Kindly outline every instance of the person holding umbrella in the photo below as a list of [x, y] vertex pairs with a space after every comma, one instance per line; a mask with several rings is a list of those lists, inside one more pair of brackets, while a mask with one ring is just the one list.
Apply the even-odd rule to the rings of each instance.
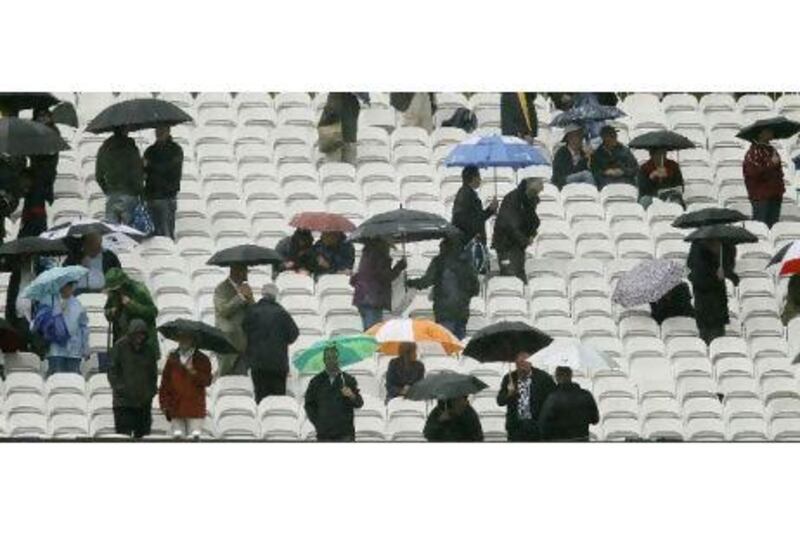
[[329, 92], [318, 126], [322, 127], [338, 123], [341, 123], [341, 135], [343, 143], [340, 149], [335, 150], [328, 155], [331, 161], [338, 161], [355, 165], [357, 161], [357, 143], [358, 119], [360, 112], [359, 98], [363, 99], [368, 103], [368, 94], [347, 92]]
[[572, 382], [572, 369], [567, 366], [558, 366], [555, 371], [555, 376], [557, 384], [554, 390], [548, 397], [541, 410], [540, 418], [541, 432], [544, 441], [562, 441], [589, 442], [589, 425], [596, 425], [599, 421], [599, 414], [597, 405], [591, 393], [583, 389], [577, 384]]
[[144, 189], [144, 168], [141, 155], [134, 139], [128, 137], [128, 128], [124, 126], [116, 126], [113, 131], [113, 135], [106, 139], [98, 150], [95, 171], [95, 178], [102, 191], [107, 196], [105, 216], [106, 220], [113, 223], [130, 225], [133, 217], [133, 212]]
[[668, 318], [681, 316], [695, 318], [696, 316], [695, 310], [692, 304], [692, 297], [689, 286], [686, 282], [681, 282], [663, 296], [656, 301], [649, 304], [651, 309], [651, 317], [660, 325]]
[[355, 249], [353, 244], [347, 241], [344, 233], [339, 231], [326, 231], [321, 234], [319, 239], [313, 246], [311, 252], [315, 259], [316, 264], [314, 270], [317, 276], [328, 274], [340, 274], [351, 275], [353, 269], [355, 258]]
[[255, 302], [252, 290], [247, 282], [248, 276], [248, 267], [244, 264], [231, 264], [228, 277], [215, 288], [214, 295], [215, 325], [228, 336], [236, 352], [218, 354], [220, 376], [233, 375], [247, 375], [247, 361], [243, 355], [246, 351], [247, 337], [242, 326], [247, 311]]
[[155, 129], [156, 139], [155, 143], [148, 147], [144, 152], [145, 196], [155, 229], [153, 235], [169, 237], [174, 240], [175, 218], [177, 207], [177, 196], [180, 191], [184, 156], [182, 148], [172, 140], [169, 126], [159, 126]]
[[617, 129], [610, 125], [606, 125], [600, 129], [601, 144], [594, 153], [591, 162], [591, 170], [600, 191], [607, 184], [616, 183], [622, 183], [635, 186], [639, 168], [636, 159], [630, 150], [618, 141]]
[[541, 410], [548, 397], [556, 388], [552, 378], [548, 373], [533, 366], [529, 360], [530, 354], [524, 351], [519, 351], [516, 355], [514, 362], [516, 369], [506, 374], [502, 380], [496, 401], [498, 405], [506, 407], [506, 429], [509, 441], [532, 442], [541, 440], [541, 430], [539, 424]]
[[665, 201], [670, 201], [680, 204], [685, 210], [685, 204], [683, 199], [684, 183], [680, 167], [677, 162], [666, 157], [666, 150], [661, 148], [649, 149], [649, 159], [640, 166], [638, 179], [639, 203], [646, 209], [650, 206], [654, 198], [659, 198]]
[[589, 169], [589, 152], [584, 145], [585, 129], [581, 124], [573, 123], [567, 125], [564, 130], [563, 144], [555, 153], [552, 168], [552, 183], [560, 190], [568, 183], [587, 183], [595, 185], [595, 180]]
[[22, 170], [19, 175], [20, 183], [20, 193], [23, 198], [23, 207], [20, 219], [21, 225], [17, 237], [30, 237], [37, 236], [47, 230], [48, 219], [46, 208], [46, 196], [45, 183], [35, 175], [30, 167]]
[[105, 276], [112, 268], [123, 268], [117, 256], [113, 251], [104, 249], [102, 237], [99, 233], [91, 232], [84, 235], [80, 240], [69, 238], [72, 250], [65, 260], [63, 265], [80, 265], [88, 268], [88, 274], [86, 278], [79, 281], [77, 287], [78, 293], [89, 292], [101, 292], [105, 286]]
[[357, 272], [350, 279], [350, 284], [354, 287], [353, 305], [357, 307], [362, 319], [363, 327], [365, 331], [383, 319], [384, 310], [391, 309], [391, 283], [407, 268], [407, 261], [403, 258], [393, 266], [390, 251], [390, 243], [383, 239], [376, 238], [365, 241]]
[[105, 315], [111, 327], [110, 343], [116, 343], [126, 334], [130, 327], [130, 323], [135, 319], [141, 319], [148, 327], [147, 341], [149, 353], [155, 353], [157, 359], [160, 353], [156, 330], [156, 321], [158, 310], [154, 303], [149, 291], [144, 284], [134, 281], [120, 268], [111, 268], [105, 276], [105, 290], [107, 297], [105, 308]]
[[417, 347], [415, 343], [408, 342], [404, 342], [399, 345], [399, 355], [390, 361], [386, 376], [386, 403], [396, 397], [405, 397], [411, 386], [424, 378], [425, 374], [425, 367], [423, 363], [417, 359]]
[[13, 160], [5, 155], [0, 153], [0, 245], [4, 242], [6, 234], [5, 223], [6, 218], [16, 211], [19, 204], [19, 177], [22, 169], [15, 165]]
[[494, 228], [492, 246], [497, 252], [501, 276], [516, 276], [527, 285], [527, 277], [525, 273], [525, 251], [533, 242], [540, 223], [536, 210], [539, 200], [539, 195], [543, 188], [542, 180], [529, 178], [521, 181], [516, 189], [507, 194], [504, 198], [500, 206]]
[[[29, 167], [32, 173], [36, 188], [42, 191], [43, 198], [48, 204], [52, 205], [54, 198], [54, 184], [57, 174], [57, 170], [59, 159], [59, 152], [51, 154], [34, 155], [29, 157]], [[47, 107], [40, 107], [33, 110], [33, 120], [42, 124], [49, 128], [55, 133], [60, 136], [60, 132], [54, 120], [52, 112]]]
[[735, 247], [718, 239], [693, 240], [690, 248], [687, 264], [690, 271], [689, 277], [694, 294], [697, 326], [702, 339], [709, 345], [715, 338], [723, 336], [725, 332], [725, 325], [729, 323], [728, 299], [725, 278], [730, 279], [737, 287], [739, 282], [739, 276], [734, 272], [736, 253]]
[[496, 213], [499, 205], [497, 198], [493, 198], [489, 205], [484, 209], [478, 194], [482, 181], [478, 166], [470, 165], [464, 167], [462, 171], [462, 185], [455, 197], [452, 210], [452, 224], [461, 231], [464, 244], [468, 243], [474, 239], [478, 239], [484, 246], [487, 241], [485, 225], [487, 220]]
[[781, 320], [786, 327], [796, 316], [800, 315], [800, 274], [796, 274], [791, 276], [789, 280], [784, 308], [781, 315]]
[[776, 138], [774, 131], [768, 127], [757, 129], [750, 139], [751, 145], [744, 157], [742, 167], [745, 183], [752, 208], [753, 220], [763, 222], [770, 229], [780, 218], [782, 199], [785, 190], [783, 169], [779, 153], [769, 142]]
[[466, 395], [455, 398], [440, 400], [428, 416], [423, 432], [425, 439], [429, 442], [482, 442], [484, 438], [482, 428], [478, 414], [470, 404]]

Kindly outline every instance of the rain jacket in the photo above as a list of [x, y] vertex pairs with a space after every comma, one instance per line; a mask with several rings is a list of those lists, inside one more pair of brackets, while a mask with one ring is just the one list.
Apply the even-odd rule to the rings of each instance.
[[180, 189], [184, 156], [182, 148], [170, 138], [163, 142], [156, 142], [147, 148], [144, 153], [144, 169], [146, 176], [145, 195], [146, 199], [171, 199], [176, 197]]
[[[600, 190], [607, 184], [614, 183], [623, 183], [635, 186], [639, 170], [638, 162], [630, 150], [619, 142], [613, 149], [609, 150], [601, 144], [592, 156], [591, 169]], [[618, 168], [623, 171], [623, 175], [616, 178], [609, 178], [603, 174], [605, 171], [612, 168]]]
[[538, 198], [530, 199], [526, 193], [527, 184], [526, 180], [522, 180], [516, 189], [507, 194], [502, 200], [495, 223], [492, 243], [492, 247], [499, 252], [515, 249], [526, 249], [529, 244], [529, 239], [536, 235], [540, 222], [536, 209]]
[[[695, 301], [696, 321], [699, 328], [712, 328], [724, 326], [729, 323], [729, 314], [726, 285], [724, 281], [718, 279], [716, 274], [719, 267], [719, 257], [704, 246], [702, 242], [695, 242], [691, 244], [687, 265], [690, 270], [689, 279], [692, 285]], [[736, 252], [734, 246], [724, 245], [722, 251], [724, 266], [724, 275], [737, 286], [740, 278], [734, 272]]]
[[[356, 379], [347, 373], [341, 372], [334, 379], [332, 384], [327, 372], [323, 371], [315, 376], [308, 385], [305, 397], [305, 411], [310, 422], [314, 425], [318, 440], [335, 440], [355, 438], [354, 417], [354, 409], [363, 407], [363, 399], [359, 391]], [[346, 398], [341, 392], [343, 384], [349, 387], [355, 395], [353, 399]]]
[[353, 306], [364, 306], [385, 309], [391, 309], [391, 284], [400, 272], [393, 268], [391, 256], [387, 253], [383, 253], [371, 246], [365, 246], [362, 255], [357, 272], [350, 278], [350, 284], [354, 287]]
[[386, 402], [400, 395], [400, 391], [407, 385], [411, 385], [423, 379], [425, 374], [425, 365], [419, 360], [415, 361], [410, 365], [405, 364], [403, 360], [399, 357], [395, 357], [390, 361], [386, 375], [386, 387], [387, 391]]
[[544, 440], [559, 441], [589, 441], [589, 425], [599, 423], [599, 412], [595, 401], [591, 393], [583, 389], [576, 383], [558, 384], [545, 402], [539, 417], [540, 426]]
[[785, 187], [783, 179], [784, 175], [781, 163], [774, 165], [771, 160], [777, 152], [772, 145], [753, 142], [745, 155], [743, 162], [743, 175], [749, 198], [754, 201], [776, 199], [781, 199], [785, 191]]
[[136, 319], [131, 322], [127, 335], [115, 344], [110, 354], [111, 364], [108, 373], [108, 379], [113, 391], [113, 406], [118, 407], [150, 407], [153, 398], [157, 392], [157, 378], [158, 374], [157, 363], [158, 354], [150, 352], [146, 340], [140, 350], [135, 349], [130, 336], [141, 331], [147, 332], [147, 325], [141, 320]]
[[357, 96], [353, 93], [342, 93], [332, 92], [328, 94], [326, 103], [319, 121], [320, 126], [335, 124], [337, 122], [341, 122], [343, 141], [349, 143], [353, 143], [357, 142], [358, 119], [360, 112], [360, 105]]
[[425, 425], [423, 433], [427, 441], [432, 442], [483, 442], [483, 432], [479, 417], [474, 409], [471, 405], [467, 405], [463, 412], [457, 416], [445, 421], [440, 421], [439, 418], [445, 409], [444, 402], [439, 402], [435, 408], [430, 412]]
[[552, 165], [552, 178], [551, 182], [560, 190], [566, 185], [566, 177], [572, 174], [588, 170], [588, 160], [583, 151], [577, 163], [573, 162], [572, 154], [567, 146], [563, 145], [555, 153]]
[[56, 302], [52, 309], [53, 316], [62, 315], [70, 336], [64, 345], [54, 342], [50, 343], [47, 353], [47, 357], [63, 357], [79, 359], [88, 357], [90, 352], [88, 316], [80, 301], [73, 296], [63, 302], [60, 297], [56, 297]]
[[239, 354], [244, 353], [247, 340], [242, 326], [247, 308], [251, 305], [236, 289], [228, 277], [216, 287], [214, 293], [215, 326], [223, 332]]
[[114, 134], [103, 142], [97, 154], [95, 173], [96, 180], [102, 191], [106, 194], [122, 194], [134, 196], [139, 196], [144, 190], [144, 175], [143, 162], [135, 141], [129, 137]]
[[483, 207], [479, 196], [473, 188], [465, 184], [459, 190], [455, 198], [452, 210], [452, 224], [460, 230], [463, 234], [463, 239], [465, 243], [477, 236], [485, 243], [487, 239], [485, 225], [486, 221], [491, 217], [494, 212], [492, 209]]
[[692, 305], [691, 294], [688, 284], [684, 282], [678, 285], [657, 301], [650, 304], [652, 318], [660, 325], [668, 318], [682, 316], [695, 318], [695, 310]]
[[[352, 243], [345, 241], [341, 241], [335, 248], [325, 246], [320, 239], [313, 245], [312, 250], [315, 265], [314, 272], [317, 274], [332, 274], [343, 271], [353, 269], [355, 258], [355, 249]], [[318, 264], [316, 260], [318, 257], [322, 257], [331, 265], [329, 269], [325, 269]]]
[[206, 389], [212, 381], [210, 360], [202, 351], [195, 350], [190, 362], [195, 371], [194, 375], [182, 364], [177, 349], [169, 354], [163, 370], [161, 384], [159, 390], [159, 400], [161, 408], [168, 420], [188, 418], [206, 418]]
[[288, 374], [289, 370], [288, 348], [298, 337], [299, 331], [295, 322], [290, 314], [278, 303], [271, 297], [264, 297], [257, 303], [247, 308], [242, 325], [246, 338], [246, 348], [245, 355], [250, 368], [277, 374]]
[[[105, 307], [105, 315], [111, 325], [113, 343], [119, 341], [129, 329], [131, 321], [138, 318], [144, 321], [148, 328], [148, 350], [158, 358], [159, 350], [156, 328], [156, 318], [159, 312], [146, 286], [131, 279], [122, 269], [113, 268], [106, 273], [106, 287], [120, 287], [120, 289], [110, 292]], [[122, 306], [122, 294], [131, 299], [127, 305]]]
[[425, 289], [433, 285], [433, 309], [437, 323], [446, 320], [469, 320], [470, 300], [479, 293], [479, 283], [476, 271], [467, 257], [457, 248], [456, 250], [438, 254], [431, 262], [424, 276], [414, 280], [408, 280], [407, 286], [418, 289]]

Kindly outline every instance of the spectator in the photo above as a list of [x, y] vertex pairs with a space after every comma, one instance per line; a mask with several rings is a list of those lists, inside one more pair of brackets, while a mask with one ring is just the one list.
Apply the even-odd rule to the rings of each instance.
[[147, 341], [149, 353], [160, 354], [156, 328], [156, 319], [158, 311], [146, 286], [133, 280], [120, 268], [112, 268], [106, 273], [105, 282], [105, 291], [108, 295], [105, 307], [105, 315], [111, 326], [112, 338], [113, 343], [118, 342], [129, 329], [132, 320], [137, 319], [144, 321], [148, 328]]
[[[29, 156], [30, 163], [29, 167], [32, 173], [33, 179], [36, 184], [36, 189], [41, 191], [43, 197], [46, 202], [51, 205], [54, 201], [54, 185], [57, 174], [57, 170], [59, 159], [59, 152], [53, 154]], [[52, 114], [48, 108], [40, 108], [33, 111], [33, 120], [42, 123], [60, 135], [60, 131], [54, 121]]]
[[156, 142], [145, 150], [144, 157], [144, 171], [146, 176], [145, 187], [145, 195], [155, 230], [154, 236], [165, 236], [175, 239], [175, 216], [177, 208], [177, 196], [180, 191], [184, 156], [182, 148], [172, 139], [168, 125], [156, 128]]
[[436, 322], [447, 328], [459, 339], [463, 339], [466, 335], [466, 325], [469, 318], [471, 298], [479, 294], [480, 287], [476, 271], [464, 252], [459, 237], [451, 237], [441, 240], [439, 254], [432, 260], [424, 276], [420, 278], [406, 281], [409, 287], [423, 290], [433, 285], [433, 311]]
[[230, 267], [230, 276], [216, 287], [214, 293], [215, 325], [226, 335], [237, 352], [228, 354], [217, 354], [219, 363], [219, 376], [247, 375], [247, 359], [242, 355], [246, 352], [247, 338], [242, 326], [248, 308], [255, 303], [251, 287], [247, 284], [248, 274], [248, 269], [246, 265], [237, 264]]
[[133, 435], [136, 439], [150, 434], [152, 419], [151, 411], [153, 398], [157, 392], [157, 383], [158, 371], [157, 364], [158, 354], [150, 352], [147, 344], [148, 328], [144, 321], [135, 319], [130, 322], [127, 335], [115, 344], [111, 352], [111, 364], [107, 374], [113, 393], [113, 409], [116, 433], [124, 435]]
[[279, 267], [283, 271], [290, 271], [307, 275], [310, 275], [315, 272], [317, 268], [313, 248], [313, 237], [310, 231], [302, 229], [297, 229], [292, 235], [284, 238], [276, 245], [276, 250], [283, 259], [283, 264]]
[[469, 403], [467, 397], [460, 397], [448, 400], [440, 400], [437, 405], [429, 414], [423, 431], [425, 439], [429, 442], [483, 442], [483, 432], [479, 417], [474, 409]]
[[337, 92], [329, 92], [319, 123], [320, 127], [341, 122], [343, 144], [342, 148], [329, 154], [330, 160], [343, 162], [355, 165], [357, 161], [357, 142], [358, 120], [360, 109], [359, 99], [355, 93]]
[[534, 367], [528, 360], [530, 354], [520, 351], [515, 358], [515, 370], [505, 375], [501, 383], [497, 398], [497, 405], [506, 407], [506, 429], [509, 441], [530, 442], [541, 440], [541, 430], [539, 426], [540, 412], [548, 397], [555, 389], [555, 384], [550, 375], [543, 371]]
[[784, 325], [788, 326], [789, 322], [800, 314], [800, 275], [796, 274], [790, 277], [787, 292], [785, 305], [781, 315], [781, 319]]
[[585, 130], [580, 124], [570, 124], [565, 129], [563, 140], [564, 144], [555, 153], [552, 166], [553, 170], [552, 177], [552, 183], [560, 190], [568, 183], [587, 183], [595, 185], [595, 180], [589, 169], [589, 158], [584, 143]]
[[317, 242], [313, 245], [312, 253], [315, 258], [314, 270], [317, 275], [328, 274], [342, 274], [351, 275], [355, 259], [355, 249], [352, 243], [347, 242], [345, 234], [341, 232], [323, 232]]
[[127, 128], [120, 127], [115, 129], [113, 135], [104, 141], [97, 153], [95, 176], [98, 185], [107, 197], [105, 217], [108, 222], [130, 225], [134, 210], [144, 189], [144, 177], [143, 162], [135, 141], [128, 136]]
[[695, 318], [695, 310], [692, 304], [692, 296], [688, 284], [684, 282], [682, 282], [658, 300], [650, 305], [652, 318], [660, 325], [668, 318], [682, 316]]
[[10, 325], [15, 328], [21, 338], [23, 349], [35, 353], [43, 359], [48, 349], [40, 335], [31, 330], [30, 324], [33, 319], [33, 302], [29, 299], [22, 296], [24, 290], [37, 276], [52, 266], [51, 259], [33, 255], [23, 255], [12, 258], [6, 258], [6, 267], [11, 271], [6, 296], [5, 316]]
[[[63, 317], [63, 324], [67, 333], [66, 338], [49, 338], [45, 337], [49, 344], [46, 357], [48, 362], [48, 376], [58, 373], [80, 373], [80, 362], [90, 356], [89, 331], [88, 316], [80, 301], [74, 296], [75, 282], [70, 282], [63, 285], [52, 306], [48, 310], [54, 320], [59, 320]], [[43, 310], [41, 305], [37, 315], [38, 319]]]
[[196, 440], [200, 437], [206, 414], [206, 389], [212, 382], [210, 361], [207, 356], [196, 348], [194, 338], [189, 334], [183, 334], [178, 337], [178, 348], [169, 354], [163, 370], [159, 394], [160, 406], [171, 426], [174, 437], [191, 436]]
[[268, 284], [263, 287], [261, 300], [246, 309], [242, 327], [246, 337], [245, 357], [251, 370], [251, 376], [254, 386], [255, 398], [257, 405], [264, 398], [271, 395], [286, 396], [286, 383], [289, 372], [288, 346], [295, 342], [299, 334], [298, 327], [290, 314], [277, 302], [278, 288], [273, 284]]
[[6, 155], [0, 153], [0, 245], [4, 242], [6, 234], [5, 225], [5, 219], [15, 212], [19, 203], [19, 177], [22, 170], [18, 164], [16, 158], [7, 157]]
[[683, 200], [684, 183], [681, 171], [677, 162], [666, 158], [666, 151], [662, 149], [649, 150], [650, 158], [640, 167], [638, 179], [639, 202], [646, 210], [651, 204], [654, 198], [658, 198], [664, 201], [670, 201], [680, 204], [685, 210], [685, 204]]
[[374, 239], [365, 243], [357, 272], [350, 279], [350, 284], [354, 287], [353, 304], [359, 311], [365, 331], [373, 325], [382, 321], [384, 310], [391, 309], [391, 284], [400, 275], [407, 265], [405, 259], [401, 259], [392, 267], [392, 260], [390, 254], [390, 245], [387, 241], [380, 239]]
[[410, 387], [417, 382], [424, 378], [425, 372], [425, 368], [423, 363], [417, 359], [417, 347], [415, 343], [406, 342], [400, 344], [398, 357], [391, 360], [389, 364], [386, 376], [386, 400], [387, 402], [396, 397], [405, 397]]
[[618, 142], [616, 128], [606, 125], [599, 131], [602, 142], [598, 149], [594, 152], [591, 163], [591, 169], [597, 185], [600, 190], [607, 184], [622, 183], [635, 186], [638, 173], [638, 164], [630, 149]]
[[417, 93], [391, 93], [390, 98], [390, 104], [402, 114], [401, 123], [401, 127], [416, 127], [424, 129], [430, 134], [433, 129], [433, 115], [435, 111], [433, 97], [432, 93], [419, 92]]
[[538, 133], [538, 121], [535, 103], [536, 93], [524, 92], [507, 92], [501, 93], [500, 102], [501, 125], [502, 135], [518, 137], [532, 144]]
[[745, 183], [752, 208], [753, 220], [760, 221], [766, 224], [769, 229], [780, 219], [783, 195], [785, 190], [783, 169], [779, 153], [770, 143], [774, 138], [774, 132], [767, 127], [758, 132], [756, 141], [752, 143], [743, 160], [743, 172]]
[[340, 370], [338, 351], [334, 345], [326, 349], [324, 353], [325, 370], [315, 376], [309, 383], [305, 397], [305, 412], [310, 422], [314, 425], [318, 441], [355, 441], [354, 410], [363, 406], [363, 400], [360, 394], [356, 378]]
[[591, 393], [583, 389], [577, 384], [572, 382], [572, 368], [563, 366], [556, 368], [555, 375], [557, 384], [554, 391], [549, 395], [542, 408], [540, 417], [543, 439], [550, 441], [589, 441], [589, 426], [599, 423], [599, 412], [595, 401]]
[[86, 267], [89, 271], [86, 277], [78, 282], [77, 287], [78, 294], [86, 292], [100, 292], [104, 289], [106, 280], [105, 276], [113, 268], [121, 268], [120, 261], [113, 251], [103, 249], [101, 235], [97, 233], [91, 233], [83, 236], [80, 242], [80, 248], [74, 246], [64, 262], [64, 266], [77, 265]]
[[18, 234], [16, 238], [36, 236], [47, 230], [48, 222], [46, 207], [46, 184], [38, 179], [31, 168], [26, 168], [20, 174], [20, 187], [23, 198], [23, 207], [21, 215], [21, 225]]
[[735, 247], [731, 245], [724, 245], [719, 241], [707, 240], [705, 241], [696, 241], [691, 244], [687, 265], [690, 270], [689, 279], [692, 285], [695, 300], [696, 320], [700, 336], [709, 345], [715, 338], [725, 335], [725, 325], [729, 323], [728, 299], [725, 278], [729, 279], [738, 287], [739, 277], [734, 273], [736, 252]]
[[468, 166], [462, 169], [462, 185], [455, 197], [452, 210], [452, 224], [462, 232], [465, 244], [476, 238], [485, 244], [487, 240], [485, 225], [486, 221], [498, 211], [498, 198], [493, 198], [488, 207], [484, 208], [477, 192], [480, 188], [482, 180], [478, 167]]
[[528, 178], [521, 181], [516, 189], [505, 196], [500, 206], [494, 229], [492, 246], [497, 251], [501, 275], [508, 276], [515, 276], [527, 283], [525, 271], [526, 248], [533, 243], [536, 234], [540, 223], [536, 210], [539, 200], [539, 194], [543, 188], [542, 180]]

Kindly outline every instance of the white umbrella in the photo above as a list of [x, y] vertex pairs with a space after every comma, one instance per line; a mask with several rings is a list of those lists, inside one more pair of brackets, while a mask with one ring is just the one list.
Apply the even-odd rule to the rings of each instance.
[[618, 368], [618, 364], [612, 358], [593, 349], [575, 340], [569, 340], [555, 339], [550, 345], [532, 355], [529, 360], [536, 366], [548, 368], [554, 368], [560, 366], [566, 366], [571, 368], [591, 371], [596, 370]]
[[86, 218], [79, 218], [56, 226], [40, 234], [41, 238], [52, 240], [58, 240], [70, 237], [80, 238], [88, 234], [95, 233], [102, 235], [117, 233], [125, 234], [133, 238], [145, 238], [145, 234], [129, 226], [107, 222], [88, 217]]

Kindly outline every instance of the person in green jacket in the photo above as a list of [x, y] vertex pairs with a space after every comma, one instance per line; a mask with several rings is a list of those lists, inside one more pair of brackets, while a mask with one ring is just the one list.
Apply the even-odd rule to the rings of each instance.
[[131, 322], [135, 319], [141, 319], [147, 326], [147, 341], [148, 352], [154, 353], [157, 360], [160, 355], [156, 327], [156, 319], [158, 311], [148, 290], [143, 284], [132, 280], [121, 268], [113, 268], [106, 273], [105, 293], [109, 294], [105, 306], [105, 315], [111, 327], [112, 342], [116, 343], [128, 332]]
[[144, 189], [144, 167], [142, 157], [134, 139], [130, 138], [126, 128], [120, 127], [115, 129], [113, 135], [104, 141], [97, 153], [95, 176], [97, 182], [103, 192], [107, 197], [105, 217], [107, 221], [130, 225], [134, 210]]

